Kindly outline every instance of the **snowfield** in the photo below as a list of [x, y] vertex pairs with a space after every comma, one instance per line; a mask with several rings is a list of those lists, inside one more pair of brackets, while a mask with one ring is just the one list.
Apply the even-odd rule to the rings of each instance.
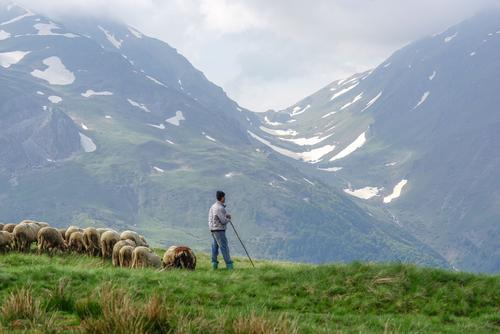
[[56, 56], [52, 56], [43, 60], [43, 64], [48, 67], [42, 71], [37, 69], [31, 72], [32, 76], [46, 81], [53, 85], [68, 85], [72, 84], [75, 80], [75, 75], [65, 67], [60, 58]]
[[417, 109], [418, 107], [424, 103], [430, 94], [430, 92], [428, 91], [424, 93], [420, 100], [417, 104], [413, 109]]
[[175, 126], [180, 126], [181, 122], [186, 120], [182, 112], [182, 111], [177, 110], [179, 111], [176, 111], [176, 115], [170, 118], [166, 119], [166, 123], [167, 122]]
[[149, 113], [150, 111], [145, 105], [137, 102], [133, 100], [128, 98], [127, 100], [129, 103], [131, 105], [140, 109], [145, 112], [147, 112]]
[[100, 26], [97, 27], [103, 32], [107, 39], [115, 48], [120, 49], [123, 42], [123, 40], [117, 39], [113, 34], [102, 27]]
[[299, 106], [297, 106], [293, 109], [291, 114], [289, 115], [292, 117], [302, 114], [306, 111], [311, 108], [311, 105], [307, 105], [306, 107], [302, 108]]
[[354, 190], [348, 189], [344, 189], [344, 192], [352, 196], [362, 199], [367, 200], [379, 195], [380, 189], [377, 187], [365, 187], [360, 189]]
[[48, 100], [51, 102], [55, 104], [56, 104], [60, 103], [63, 99], [61, 97], [57, 96], [50, 96], [49, 95]]
[[20, 62], [26, 55], [30, 53], [29, 51], [10, 51], [12, 52], [8, 52], [0, 53], [0, 66], [7, 68]]
[[34, 16], [35, 14], [30, 11], [26, 11], [26, 13], [16, 17], [10, 20], [6, 21], [2, 23], [0, 23], [0, 26], [3, 26], [8, 25], [15, 22], [19, 21], [27, 17]]
[[394, 200], [400, 197], [402, 191], [408, 182], [408, 180], [404, 179], [403, 179], [395, 186], [391, 195], [387, 196], [383, 199], [383, 202], [386, 204], [390, 203]]
[[354, 141], [344, 149], [332, 158], [331, 157], [330, 161], [333, 161], [341, 159], [346, 157], [363, 146], [366, 142], [366, 132], [364, 132]]
[[91, 90], [87, 90], [85, 93], [81, 93], [81, 96], [88, 98], [94, 96], [109, 96], [113, 95], [113, 93], [108, 91], [96, 91], [89, 89]]
[[277, 122], [273, 122], [269, 120], [267, 116], [265, 116], [264, 119], [265, 123], [271, 126], [278, 126], [283, 125], [283, 123]]
[[382, 96], [383, 92], [380, 92], [380, 93], [367, 103], [366, 107], [361, 111], [363, 112], [368, 109]]
[[86, 153], [91, 153], [96, 151], [97, 147], [90, 137], [88, 137], [81, 133], [79, 133], [81, 146]]

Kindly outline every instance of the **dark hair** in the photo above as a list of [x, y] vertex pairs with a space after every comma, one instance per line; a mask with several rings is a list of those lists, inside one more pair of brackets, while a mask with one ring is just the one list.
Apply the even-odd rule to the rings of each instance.
[[222, 191], [217, 191], [216, 193], [216, 197], [219, 202], [224, 196], [225, 198], [225, 193]]

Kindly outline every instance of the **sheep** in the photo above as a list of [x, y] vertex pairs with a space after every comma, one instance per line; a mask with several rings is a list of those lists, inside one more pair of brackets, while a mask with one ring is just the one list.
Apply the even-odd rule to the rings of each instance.
[[91, 227], [89, 227], [83, 230], [83, 239], [85, 248], [89, 256], [99, 256], [101, 252], [100, 245], [100, 236], [98, 232], [95, 228]]
[[131, 267], [132, 263], [133, 252], [135, 248], [135, 247], [127, 245], [122, 247], [121, 248], [119, 252], [119, 261], [120, 267]]
[[62, 238], [66, 240], [65, 236], [66, 232], [67, 229], [65, 228], [59, 228], [58, 230], [62, 237]]
[[101, 239], [101, 250], [103, 259], [110, 258], [112, 257], [113, 249], [114, 245], [120, 240], [120, 236], [117, 232], [113, 231], [107, 231], [102, 234]]
[[15, 229], [16, 224], [5, 224], [4, 228], [3, 226], [3, 231], [6, 231], [10, 233], [13, 233], [14, 227]]
[[113, 231], [112, 229], [108, 228], [97, 228], [97, 231], [101, 237], [103, 233], [109, 231]]
[[13, 249], [14, 245], [14, 238], [12, 233], [5, 231], [0, 231], [0, 253], [4, 253]]
[[128, 230], [123, 232], [120, 235], [120, 239], [123, 240], [133, 240], [137, 246], [142, 246], [149, 247], [144, 237], [133, 231]]
[[71, 226], [69, 227], [68, 227], [65, 233], [65, 240], [69, 243], [70, 238], [72, 233], [77, 232], [82, 232], [83, 234], [83, 230], [82, 229], [75, 226]]
[[171, 246], [165, 253], [163, 257], [162, 266], [162, 270], [172, 268], [176, 268], [194, 270], [196, 266], [196, 257], [193, 251], [189, 247], [181, 246]]
[[38, 253], [40, 254], [45, 251], [51, 254], [56, 250], [66, 251], [67, 245], [61, 234], [57, 229], [50, 227], [42, 227], [38, 233]]
[[116, 243], [113, 248], [112, 255], [112, 262], [113, 266], [119, 266], [120, 264], [119, 258], [120, 250], [122, 247], [127, 246], [131, 246], [135, 247], [136, 245], [134, 241], [132, 240], [127, 240], [129, 239], [125, 240], [121, 240]]
[[68, 246], [68, 248], [77, 253], [84, 253], [85, 249], [83, 241], [83, 233], [79, 231], [74, 231], [71, 235], [69, 239]]
[[30, 250], [32, 243], [37, 241], [37, 236], [39, 229], [40, 231], [40, 226], [35, 223], [37, 222], [26, 220], [15, 226], [14, 231], [13, 229], [14, 242], [18, 251], [22, 252], [26, 252]]
[[139, 246], [134, 249], [132, 255], [132, 268], [139, 268], [150, 267], [161, 268], [161, 258], [157, 255], [149, 248], [143, 246]]

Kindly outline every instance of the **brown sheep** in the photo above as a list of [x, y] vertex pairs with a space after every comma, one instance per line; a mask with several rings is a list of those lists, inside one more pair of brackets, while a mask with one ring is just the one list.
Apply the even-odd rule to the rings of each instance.
[[131, 246], [135, 247], [136, 245], [134, 241], [130, 240], [126, 239], [128, 240], [121, 240], [116, 243], [113, 248], [112, 255], [112, 265], [118, 267], [120, 264], [119, 257], [120, 249], [125, 246]]
[[40, 231], [40, 226], [35, 223], [37, 222], [26, 220], [16, 225], [13, 231], [14, 241], [16, 247], [18, 251], [23, 252], [29, 252], [32, 243], [37, 241], [37, 236], [39, 229]]
[[127, 268], [131, 267], [132, 263], [133, 252], [135, 248], [135, 247], [127, 245], [121, 248], [119, 252], [119, 261], [120, 267], [124, 267]]
[[50, 227], [42, 227], [38, 233], [38, 253], [40, 254], [45, 251], [51, 254], [56, 250], [64, 251], [67, 249], [67, 245], [61, 234], [57, 229]]
[[113, 231], [107, 231], [102, 234], [101, 239], [101, 250], [103, 259], [110, 258], [112, 257], [113, 249], [114, 245], [120, 240], [120, 236], [117, 232]]
[[172, 246], [164, 253], [162, 264], [163, 270], [173, 268], [185, 269], [194, 270], [196, 266], [196, 257], [193, 251], [189, 247], [181, 246]]
[[69, 240], [68, 247], [71, 251], [81, 254], [85, 253], [85, 249], [83, 241], [83, 233], [78, 231], [74, 231], [71, 235]]
[[91, 256], [99, 256], [101, 252], [100, 245], [100, 236], [98, 232], [95, 228], [91, 227], [87, 227], [83, 232], [83, 237], [84, 245], [88, 255]]
[[70, 238], [72, 233], [77, 232], [82, 232], [83, 234], [83, 229], [80, 228], [75, 226], [71, 226], [69, 227], [68, 227], [65, 233], [65, 240], [69, 243]]
[[12, 233], [5, 231], [0, 231], [0, 253], [4, 253], [13, 249], [14, 245], [14, 238]]
[[139, 246], [133, 250], [132, 259], [132, 268], [141, 268], [150, 267], [161, 268], [161, 258], [156, 254], [149, 248], [143, 246]]
[[16, 224], [7, 224], [3, 227], [3, 231], [6, 231], [10, 233], [13, 233], [14, 227], [15, 229]]

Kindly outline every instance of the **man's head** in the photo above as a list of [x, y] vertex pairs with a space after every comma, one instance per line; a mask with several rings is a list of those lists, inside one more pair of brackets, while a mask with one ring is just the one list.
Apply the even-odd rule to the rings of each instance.
[[216, 193], [216, 197], [219, 202], [224, 203], [225, 203], [225, 193], [222, 191], [217, 191]]

